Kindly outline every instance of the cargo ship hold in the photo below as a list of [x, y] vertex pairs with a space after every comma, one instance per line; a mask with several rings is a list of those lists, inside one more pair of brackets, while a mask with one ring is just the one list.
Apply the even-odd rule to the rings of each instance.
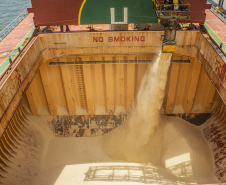
[[3, 30], [0, 35], [0, 184], [12, 185], [95, 184], [213, 184], [226, 183], [226, 74], [225, 15], [220, 13], [224, 1], [220, 0], [221, 7], [213, 7], [204, 0], [129, 0], [124, 1], [114, 0], [31, 0], [32, 6], [27, 9], [28, 13], [23, 13], [12, 30]]

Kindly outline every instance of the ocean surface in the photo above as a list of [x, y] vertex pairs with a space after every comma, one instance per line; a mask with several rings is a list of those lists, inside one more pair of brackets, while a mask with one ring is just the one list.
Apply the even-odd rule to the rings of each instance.
[[0, 31], [1, 31], [10, 23], [19, 15], [23, 12], [26, 8], [31, 6], [31, 0], [0, 0]]

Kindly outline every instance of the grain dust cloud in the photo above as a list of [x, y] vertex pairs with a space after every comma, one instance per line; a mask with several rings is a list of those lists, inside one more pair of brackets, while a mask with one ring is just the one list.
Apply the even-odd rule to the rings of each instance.
[[[137, 97], [132, 116], [127, 121], [117, 128], [103, 136], [93, 137], [56, 137], [51, 129], [48, 127], [49, 123], [45, 116], [27, 116], [30, 121], [31, 130], [35, 131], [32, 141], [35, 142], [34, 148], [39, 151], [36, 156], [35, 161], [30, 160], [28, 164], [26, 154], [19, 156], [15, 159], [15, 165], [11, 170], [7, 177], [3, 179], [3, 184], [24, 184], [41, 185], [39, 184], [58, 185], [66, 184], [68, 185], [81, 184], [94, 185], [114, 183], [115, 184], [180, 184], [203, 183], [214, 183], [219, 182], [214, 173], [213, 158], [209, 147], [202, 133], [202, 129], [191, 124], [179, 118], [164, 116], [160, 114], [162, 105], [170, 62], [171, 54], [162, 53], [156, 61], [148, 65], [147, 71], [144, 77]], [[24, 167], [23, 161], [26, 162]]]
[[210, 149], [202, 134], [201, 129], [179, 118], [171, 117], [160, 115], [160, 111], [165, 93], [165, 88], [167, 80], [167, 75], [170, 64], [171, 54], [162, 53], [154, 63], [148, 65], [147, 71], [143, 79], [132, 116], [128, 121], [121, 126], [110, 133], [104, 136], [103, 148], [108, 155], [113, 159], [149, 165], [153, 166], [158, 166], [160, 171], [166, 172], [172, 175], [170, 179], [176, 182], [180, 178], [187, 178], [182, 180], [186, 182], [198, 182], [207, 183], [219, 182], [214, 175], [213, 161]]
[[139, 162], [146, 162], [157, 163], [159, 159], [161, 151], [161, 147], [162, 137], [163, 132], [158, 129], [160, 120], [160, 111], [165, 91], [168, 70], [170, 65], [170, 61], [172, 54], [165, 54], [160, 54], [157, 60], [150, 64], [149, 64], [146, 72], [143, 78], [139, 92], [137, 97], [137, 101], [132, 115], [128, 122], [127, 122], [119, 128], [110, 133], [106, 136], [106, 140], [105, 147], [107, 151], [111, 157], [120, 159], [128, 161]]

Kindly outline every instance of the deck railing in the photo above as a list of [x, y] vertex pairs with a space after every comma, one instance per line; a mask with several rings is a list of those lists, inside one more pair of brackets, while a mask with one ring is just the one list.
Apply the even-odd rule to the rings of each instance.
[[175, 4], [159, 4], [159, 2], [157, 1], [154, 8], [156, 12], [158, 18], [161, 19], [189, 19], [190, 9], [190, 5], [189, 3], [183, 4], [173, 5]]
[[7, 35], [21, 22], [28, 14], [27, 9], [26, 9], [18, 16], [8, 25], [1, 31], [0, 32], [0, 41], [4, 39], [3, 38]]
[[[222, 13], [212, 4], [211, 9], [212, 12], [220, 19], [225, 23], [226, 23], [226, 15]], [[210, 3], [212, 2], [208, 1], [206, 2]]]

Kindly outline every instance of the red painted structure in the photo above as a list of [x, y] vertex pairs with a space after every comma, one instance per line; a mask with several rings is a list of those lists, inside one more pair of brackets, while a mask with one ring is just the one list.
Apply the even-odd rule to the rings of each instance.
[[28, 13], [34, 13], [34, 24], [37, 26], [49, 26], [56, 25], [54, 26], [65, 25], [77, 25], [78, 23], [78, 17], [80, 8], [82, 4], [83, 0], [31, 0], [32, 6], [32, 8], [28, 8]]
[[[79, 13], [80, 8], [83, 2], [83, 0], [31, 0], [32, 4], [32, 8], [28, 8], [28, 12], [30, 13], [34, 13], [34, 22], [36, 26], [49, 26], [54, 25], [58, 26], [61, 25], [78, 25]], [[179, 22], [184, 23], [203, 23], [205, 19], [205, 9], [209, 9], [211, 8], [211, 4], [206, 4], [206, 0], [182, 0], [184, 4], [189, 3], [190, 5], [190, 19], [188, 20], [182, 20]], [[163, 4], [165, 0], [156, 0], [159, 4]]]
[[190, 5], [190, 19], [188, 20], [182, 20], [179, 22], [184, 23], [188, 23], [189, 20], [189, 23], [203, 23], [205, 20], [205, 9], [209, 9], [211, 8], [211, 4], [206, 4], [207, 1], [205, 0], [187, 0], [187, 1]]

